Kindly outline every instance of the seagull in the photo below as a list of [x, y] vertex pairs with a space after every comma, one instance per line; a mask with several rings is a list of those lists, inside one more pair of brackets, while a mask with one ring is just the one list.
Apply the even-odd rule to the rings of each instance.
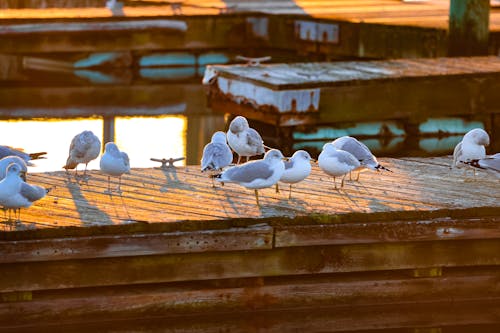
[[258, 132], [252, 128], [250, 128], [246, 118], [242, 116], [237, 116], [231, 121], [227, 135], [227, 140], [230, 147], [238, 156], [237, 164], [239, 164], [242, 156], [246, 156], [247, 162], [251, 156], [260, 155], [265, 153], [264, 146], [262, 138]]
[[[229, 165], [232, 161], [233, 157], [232, 152], [227, 143], [226, 138], [226, 133], [221, 131], [217, 131], [212, 135], [211, 142], [204, 146], [203, 155], [201, 161], [201, 172], [211, 171], [214, 172], [219, 172], [225, 167]], [[213, 177], [211, 177], [212, 181], [212, 186], [215, 187], [213, 181]]]
[[[311, 161], [313, 161], [309, 153], [303, 150], [297, 150], [292, 156], [289, 160], [284, 162], [285, 170], [283, 174], [280, 179], [280, 181], [289, 184], [289, 199], [291, 199], [292, 184], [299, 182], [303, 180], [310, 175], [311, 171]], [[277, 182], [276, 187], [276, 192], [279, 192], [279, 186]]]
[[98, 137], [91, 131], [86, 130], [77, 135], [72, 139], [69, 150], [69, 155], [66, 164], [62, 167], [67, 170], [70, 169], [75, 169], [75, 176], [78, 176], [77, 169], [77, 165], [81, 163], [85, 163], [85, 169], [83, 177], [85, 177], [86, 172], [88, 163], [93, 160], [97, 158], [100, 152], [101, 147], [101, 143]]
[[490, 173], [494, 175], [498, 178], [500, 178], [500, 153], [496, 153], [496, 154], [479, 159], [475, 159], [468, 161], [462, 162], [469, 165], [475, 168], [485, 170]]
[[343, 176], [341, 184], [342, 188], [344, 184], [345, 175], [353, 170], [361, 167], [361, 163], [354, 155], [349, 152], [342, 150], [338, 149], [331, 143], [326, 143], [323, 147], [323, 149], [318, 158], [318, 163], [320, 168], [328, 175], [333, 177], [335, 189], [337, 189], [336, 181], [336, 177]]
[[130, 173], [130, 166], [129, 159], [128, 155], [124, 152], [120, 151], [117, 146], [114, 142], [108, 142], [105, 146], [105, 151], [100, 160], [100, 168], [102, 172], [108, 176], [108, 189], [105, 193], [111, 194], [112, 192], [110, 188], [110, 177], [115, 176], [119, 177], [119, 184], [116, 192], [121, 194], [121, 178], [122, 174], [126, 173]]
[[[490, 139], [488, 133], [482, 129], [478, 128], [475, 128], [466, 133], [463, 138], [456, 146], [453, 153], [453, 159], [452, 168], [464, 166], [462, 162], [469, 162], [469, 161], [482, 159], [486, 157], [486, 151], [485, 146], [489, 145]], [[475, 168], [474, 171], [475, 176]]]
[[21, 158], [27, 163], [32, 160], [40, 159], [44, 158], [43, 155], [47, 154], [46, 152], [30, 153], [25, 153], [22, 149], [18, 149], [14, 148], [8, 146], [0, 145], [0, 158], [1, 158], [9, 156], [17, 156]]
[[[5, 209], [9, 210], [9, 221], [12, 219], [10, 215], [12, 210], [16, 211], [19, 210], [19, 216], [20, 214], [20, 209], [31, 207], [32, 203], [46, 196], [47, 190], [40, 186], [28, 184], [22, 180], [20, 175], [22, 171], [21, 167], [16, 162], [9, 164], [6, 169], [6, 177], [0, 181], [0, 204]], [[21, 219], [18, 217], [17, 222]]]
[[8, 166], [12, 163], [18, 164], [21, 169], [20, 174], [21, 178], [26, 182], [27, 164], [24, 159], [18, 156], [14, 155], [15, 156], [7, 156], [0, 159], [0, 180], [5, 178], [7, 171], [6, 172], [7, 166]]
[[[347, 136], [342, 136], [331, 142], [335, 148], [346, 151], [350, 153], [360, 162], [360, 166], [355, 169], [367, 168], [376, 171], [385, 170], [391, 172], [392, 171], [378, 163], [376, 158], [367, 146], [353, 137]], [[357, 182], [359, 179], [360, 173], [359, 171], [356, 180]]]
[[285, 168], [283, 161], [285, 156], [277, 149], [272, 149], [266, 152], [263, 159], [259, 160], [250, 161], [243, 164], [234, 166], [227, 169], [214, 177], [220, 182], [235, 183], [250, 189], [254, 189], [257, 204], [259, 207], [258, 189], [274, 186], [279, 181], [284, 172]]

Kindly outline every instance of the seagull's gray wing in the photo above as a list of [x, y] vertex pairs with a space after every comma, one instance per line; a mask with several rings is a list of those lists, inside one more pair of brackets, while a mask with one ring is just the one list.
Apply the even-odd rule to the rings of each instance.
[[292, 168], [294, 164], [294, 160], [287, 160], [289, 161], [284, 161], [285, 169], [286, 170]]
[[373, 160], [373, 155], [367, 146], [362, 143], [362, 142], [355, 140], [347, 140], [342, 146], [340, 149], [344, 150], [350, 153], [357, 159], [362, 162]]
[[256, 161], [254, 162], [246, 163], [240, 166], [236, 166], [228, 169], [224, 172], [221, 178], [222, 181], [228, 181], [240, 183], [246, 183], [251, 182], [257, 179], [266, 179], [272, 176], [273, 170], [268, 164], [262, 161]]
[[130, 170], [130, 162], [128, 154], [124, 152], [120, 152], [121, 157], [125, 166]]
[[259, 133], [254, 129], [253, 128], [249, 128], [247, 131], [247, 143], [251, 146], [253, 146], [258, 147], [263, 145], [263, 140]]
[[495, 155], [482, 159], [478, 161], [479, 166], [483, 168], [498, 172], [500, 173], [500, 153], [495, 154]]
[[46, 195], [46, 190], [42, 187], [35, 185], [31, 185], [24, 182], [22, 182], [21, 185], [20, 194], [24, 197], [31, 202], [37, 201], [38, 200], [42, 198]]
[[232, 160], [233, 156], [231, 151], [227, 145], [220, 143], [209, 143], [204, 149], [201, 164], [201, 170], [210, 169], [220, 169], [230, 164]]
[[452, 167], [455, 167], [460, 160], [462, 155], [462, 141], [461, 141], [455, 146], [453, 154], [453, 162]]
[[29, 154], [23, 152], [17, 149], [11, 148], [13, 147], [4, 146], [0, 146], [0, 158], [2, 158], [8, 156], [17, 156], [21, 158], [25, 161], [27, 162], [28, 161], [31, 159], [29, 155]]
[[336, 156], [335, 156], [339, 162], [345, 164], [355, 167], [359, 167], [360, 163], [356, 157], [351, 153], [347, 151], [339, 150], [338, 149]]

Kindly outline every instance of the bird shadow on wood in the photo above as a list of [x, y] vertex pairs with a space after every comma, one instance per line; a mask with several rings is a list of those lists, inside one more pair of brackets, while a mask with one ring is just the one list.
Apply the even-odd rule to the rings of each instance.
[[165, 176], [166, 180], [166, 183], [162, 186], [160, 188], [160, 192], [163, 193], [168, 192], [171, 188], [186, 190], [191, 191], [195, 191], [195, 190], [192, 186], [187, 183], [180, 180], [177, 173], [177, 168], [172, 166], [167, 166], [169, 167], [165, 167], [159, 168]]
[[79, 215], [82, 224], [90, 224], [94, 225], [98, 224], [107, 225], [113, 224], [113, 222], [109, 215], [102, 211], [96, 206], [91, 204], [85, 197], [82, 192], [80, 187], [77, 183], [69, 182], [65, 182], [75, 204], [76, 209]]

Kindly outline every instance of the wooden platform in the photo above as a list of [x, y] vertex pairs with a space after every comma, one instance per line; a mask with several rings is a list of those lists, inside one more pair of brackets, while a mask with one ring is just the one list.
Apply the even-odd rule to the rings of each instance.
[[[252, 192], [233, 184], [212, 188], [210, 180], [195, 166], [167, 169], [135, 169], [123, 179], [123, 195], [105, 195], [106, 177], [93, 170], [88, 184], [77, 184], [63, 172], [28, 174], [28, 181], [52, 188], [48, 196], [22, 212], [22, 224], [12, 228], [4, 224], [0, 236], [0, 328], [13, 330], [48, 328], [65, 324], [75, 327], [137, 327], [130, 323], [115, 324], [102, 321], [158, 317], [167, 318], [169, 328], [187, 329], [186, 322], [198, 328], [230, 327], [231, 331], [251, 317], [284, 318], [278, 313], [314, 313], [307, 322], [284, 320], [262, 328], [289, 331], [323, 327], [326, 317], [334, 332], [349, 329], [391, 328], [450, 325], [499, 324], [498, 311], [500, 268], [500, 196], [497, 179], [480, 173], [475, 180], [464, 178], [463, 172], [449, 169], [450, 157], [426, 158], [379, 159], [392, 173], [363, 172], [360, 182], [347, 181], [343, 190], [335, 191], [331, 180], [315, 167], [311, 176], [296, 186], [289, 201], [286, 189], [277, 195], [272, 188], [261, 190], [261, 207], [257, 206]], [[217, 319], [216, 326], [202, 316], [231, 319], [227, 322]], [[429, 321], [430, 308], [440, 314]], [[397, 320], [386, 320], [388, 310]]]
[[[23, 230], [51, 228], [127, 225], [133, 230], [135, 225], [171, 222], [194, 221], [203, 230], [205, 222], [219, 222], [251, 219], [253, 223], [261, 221], [285, 220], [298, 218], [323, 219], [337, 219], [346, 214], [353, 213], [359, 221], [370, 220], [369, 216], [374, 214], [381, 218], [387, 214], [387, 219], [394, 220], [390, 213], [396, 213], [397, 218], [411, 217], [416, 213], [443, 211], [445, 215], [456, 210], [476, 208], [498, 213], [500, 205], [497, 179], [492, 179], [485, 174], [479, 174], [476, 181], [463, 177], [462, 171], [450, 171], [449, 166], [452, 161], [448, 158], [437, 158], [421, 159], [417, 158], [395, 159], [381, 159], [394, 173], [362, 172], [360, 183], [347, 181], [343, 191], [334, 191], [332, 180], [315, 167], [312, 175], [294, 187], [291, 201], [285, 188], [277, 195], [274, 189], [260, 190], [261, 207], [257, 206], [253, 192], [234, 184], [227, 184], [223, 187], [212, 188], [210, 179], [199, 171], [197, 166], [162, 169], [133, 169], [130, 175], [123, 176], [122, 196], [105, 194], [107, 177], [94, 170], [88, 183], [77, 183], [64, 172], [29, 174], [28, 181], [52, 189], [48, 196], [22, 212], [22, 225], [13, 228]], [[5, 231], [10, 231], [8, 226], [4, 225]], [[113, 179], [113, 184], [115, 188], [117, 179]]]
[[[154, 6], [126, 6], [113, 15], [112, 11], [104, 7], [98, 8], [34, 9], [12, 9], [0, 11], [0, 35], [3, 41], [0, 46], [0, 51], [7, 53], [98, 52], [132, 50], [137, 51], [175, 49], [192, 50], [222, 48], [239, 49], [250, 55], [256, 55], [257, 51], [272, 48], [308, 55], [330, 58], [343, 57], [378, 58], [446, 56], [447, 52], [447, 37], [449, 5], [449, 0], [433, 0], [417, 2], [394, 0], [371, 0], [357, 1], [335, 0], [307, 0], [295, 1], [287, 0], [257, 1], [200, 1], [192, 0]], [[490, 54], [498, 54], [500, 42], [500, 8], [492, 7], [490, 14]]]

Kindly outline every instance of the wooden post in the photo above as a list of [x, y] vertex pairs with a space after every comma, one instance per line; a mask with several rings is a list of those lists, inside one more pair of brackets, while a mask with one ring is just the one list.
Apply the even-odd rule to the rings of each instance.
[[450, 0], [449, 25], [449, 56], [461, 56], [484, 55], [488, 54], [489, 24], [489, 16], [490, 0]]
[[108, 116], [103, 118], [103, 139], [102, 148], [104, 152], [104, 147], [107, 142], [114, 142], [115, 140], [115, 117], [113, 116]]

